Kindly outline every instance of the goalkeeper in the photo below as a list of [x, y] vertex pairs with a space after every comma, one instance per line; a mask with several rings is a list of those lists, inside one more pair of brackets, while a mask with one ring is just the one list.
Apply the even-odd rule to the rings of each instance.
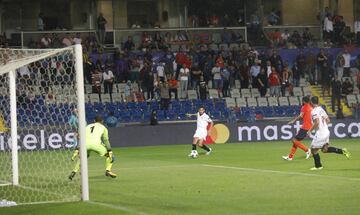
[[78, 110], [75, 108], [72, 109], [72, 114], [68, 122], [69, 123], [71, 127], [73, 132], [74, 132], [74, 137], [73, 146], [75, 149], [71, 158], [72, 161], [74, 161], [78, 155], [79, 151], [78, 140]]
[[[86, 126], [86, 141], [87, 155], [89, 158], [91, 150], [106, 158], [106, 171], [104, 175], [115, 179], [117, 175], [111, 171], [112, 166], [114, 159], [113, 154], [109, 140], [108, 136], [108, 132], [107, 128], [103, 124], [103, 118], [99, 115], [95, 117], [95, 122]], [[80, 168], [80, 159], [79, 157], [73, 170], [69, 176], [69, 179], [72, 180]]]

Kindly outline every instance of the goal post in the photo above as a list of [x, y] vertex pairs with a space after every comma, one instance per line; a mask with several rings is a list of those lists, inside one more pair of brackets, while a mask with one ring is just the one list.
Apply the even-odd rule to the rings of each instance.
[[[89, 200], [87, 154], [85, 142], [85, 128], [86, 124], [85, 116], [84, 81], [82, 55], [82, 45], [75, 46], [59, 49], [44, 50], [20, 49], [0, 49], [0, 193], [0, 198], [20, 204], [32, 204], [37, 203], [75, 201], [81, 200], [85, 201]], [[71, 157], [75, 149], [77, 141], [80, 146], [80, 153], [79, 157], [81, 162], [80, 177], [70, 181], [67, 176], [72, 170], [75, 162], [71, 162]], [[68, 121], [76, 107], [79, 128], [75, 131]]]

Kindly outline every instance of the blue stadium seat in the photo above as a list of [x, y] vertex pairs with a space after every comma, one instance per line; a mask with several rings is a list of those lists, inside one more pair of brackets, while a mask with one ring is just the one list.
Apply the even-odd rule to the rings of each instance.
[[131, 109], [130, 114], [132, 117], [131, 121], [132, 120], [134, 122], [141, 122], [143, 119], [143, 112], [141, 110], [137, 109], [133, 110], [132, 111]]
[[143, 110], [144, 111], [148, 110], [148, 106], [146, 102], [138, 102], [137, 104], [137, 108]]
[[177, 113], [176, 115], [177, 112], [172, 110], [168, 110], [167, 112], [166, 110], [166, 119], [169, 120], [176, 120], [177, 118]]
[[159, 110], [158, 109], [157, 114], [158, 121], [165, 121], [166, 119], [166, 114], [164, 110]]

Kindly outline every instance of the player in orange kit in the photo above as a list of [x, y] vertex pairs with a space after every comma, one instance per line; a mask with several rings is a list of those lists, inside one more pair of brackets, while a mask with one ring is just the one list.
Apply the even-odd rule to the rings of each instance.
[[303, 104], [302, 108], [301, 109], [300, 115], [296, 117], [287, 124], [292, 124], [298, 120], [303, 118], [303, 124], [300, 129], [296, 136], [292, 139], [293, 145], [290, 154], [287, 156], [282, 156], [283, 159], [289, 161], [293, 160], [294, 155], [298, 147], [303, 150], [306, 154], [306, 159], [310, 159], [309, 158], [311, 154], [311, 150], [308, 147], [304, 146], [301, 142], [307, 135], [308, 130], [312, 128], [311, 112], [313, 108], [310, 104], [310, 99], [308, 96], [304, 96], [302, 100]]

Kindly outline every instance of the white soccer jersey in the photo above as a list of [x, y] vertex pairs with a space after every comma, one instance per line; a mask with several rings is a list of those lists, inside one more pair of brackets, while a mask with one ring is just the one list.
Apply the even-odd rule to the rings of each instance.
[[326, 120], [328, 117], [327, 113], [325, 111], [322, 107], [318, 106], [312, 110], [311, 115], [313, 123], [315, 122], [315, 119], [319, 119], [319, 124], [317, 130], [316, 128], [316, 132], [326, 131], [330, 131], [328, 130], [328, 126]]
[[212, 122], [212, 121], [209, 116], [205, 113], [204, 112], [201, 116], [198, 112], [197, 115], [197, 129], [205, 129], [205, 131], [208, 125], [208, 123]]

